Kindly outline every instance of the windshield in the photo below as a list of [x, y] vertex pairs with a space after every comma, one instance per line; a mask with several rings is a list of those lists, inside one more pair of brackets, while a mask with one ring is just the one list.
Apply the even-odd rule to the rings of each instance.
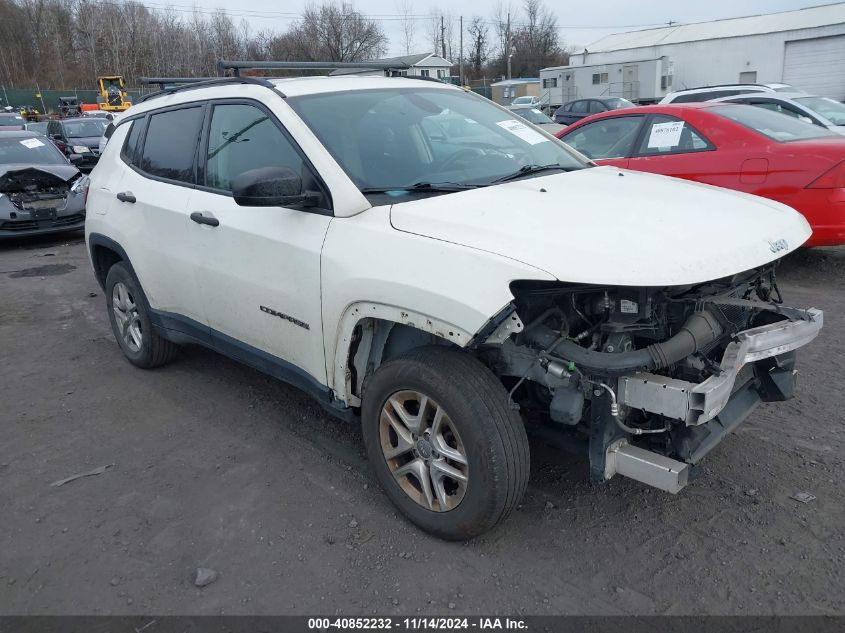
[[811, 110], [826, 118], [835, 125], [845, 125], [845, 105], [827, 97], [814, 97], [803, 97], [795, 98], [794, 100]]
[[616, 97], [618, 98], [608, 98], [603, 100], [603, 101], [609, 110], [621, 109], [633, 107], [636, 107], [634, 103], [626, 99]]
[[522, 96], [524, 97], [519, 97], [515, 99], [512, 101], [512, 105], [527, 104], [531, 104], [533, 101], [533, 97], [529, 96]]
[[98, 137], [102, 135], [108, 122], [103, 119], [95, 118], [89, 120], [67, 121], [64, 122], [65, 132], [68, 138]]
[[30, 164], [34, 165], [41, 164], [50, 165], [67, 164], [67, 160], [51, 142], [34, 137], [29, 138], [0, 138], [0, 164]]
[[546, 167], [562, 169], [578, 169], [588, 165], [554, 138], [527, 125], [512, 112], [500, 108], [482, 97], [456, 89], [425, 87], [346, 91], [289, 97], [287, 101], [309, 126], [357, 186], [363, 190], [405, 190], [421, 183], [432, 185], [441, 184], [460, 187], [486, 185], [530, 167]]
[[715, 106], [709, 109], [713, 113], [736, 122], [778, 142], [785, 142], [803, 140], [825, 137], [834, 137], [839, 136], [824, 128], [808, 123], [787, 115], [758, 107], [739, 104]]
[[536, 108], [524, 108], [515, 110], [514, 112], [529, 122], [536, 124], [544, 124], [553, 123], [555, 122]]

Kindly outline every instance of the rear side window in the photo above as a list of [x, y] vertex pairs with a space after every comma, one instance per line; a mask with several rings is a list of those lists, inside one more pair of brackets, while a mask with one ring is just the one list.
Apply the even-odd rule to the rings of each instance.
[[627, 157], [631, 150], [644, 116], [637, 115], [602, 119], [575, 129], [571, 133], [563, 135], [561, 139], [566, 143], [592, 159], [605, 159]]
[[696, 152], [714, 149], [713, 145], [687, 122], [674, 117], [663, 115], [653, 115], [642, 138], [636, 153], [640, 156], [648, 156]]
[[589, 113], [598, 113], [606, 111], [607, 108], [600, 101], [594, 100], [589, 102]]
[[135, 120], [130, 123], [130, 129], [127, 135], [125, 143], [120, 156], [128, 163], [133, 164], [136, 162], [138, 145], [140, 135], [143, 125], [143, 120]]
[[193, 182], [194, 166], [197, 148], [204, 115], [203, 107], [199, 106], [158, 113], [150, 116], [142, 152], [138, 167], [150, 175], [183, 182]]

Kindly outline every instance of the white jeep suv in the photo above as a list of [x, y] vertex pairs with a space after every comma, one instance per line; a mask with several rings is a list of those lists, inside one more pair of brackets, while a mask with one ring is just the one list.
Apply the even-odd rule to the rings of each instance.
[[446, 539], [476, 536], [505, 518], [521, 499], [529, 477], [529, 433], [545, 441], [579, 447], [589, 457], [591, 480], [602, 482], [619, 473], [673, 493], [680, 491], [705, 455], [761, 402], [791, 398], [794, 384], [794, 350], [817, 336], [823, 313], [782, 307], [774, 273], [776, 260], [800, 246], [812, 232], [803, 217], [786, 206], [742, 193], [594, 164], [555, 138], [478, 95], [437, 82], [388, 77], [230, 78], [168, 89], [132, 107], [118, 122], [92, 177], [85, 234], [96, 277], [106, 293], [108, 314], [118, 344], [130, 362], [145, 369], [172, 361], [181, 343], [202, 344], [297, 386], [344, 420], [359, 420], [376, 476], [391, 500], [417, 525]]

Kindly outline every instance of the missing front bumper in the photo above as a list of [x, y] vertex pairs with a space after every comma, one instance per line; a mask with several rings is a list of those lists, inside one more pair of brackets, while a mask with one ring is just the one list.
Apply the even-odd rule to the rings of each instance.
[[694, 383], [655, 374], [641, 372], [620, 378], [618, 398], [620, 404], [685, 422], [689, 426], [701, 425], [715, 418], [729, 402], [740, 373], [745, 365], [769, 358], [785, 354], [805, 345], [817, 336], [823, 324], [823, 311], [813, 308], [803, 311], [804, 320], [787, 320], [754, 328], [738, 333], [726, 349], [720, 364], [722, 372], [700, 383]]

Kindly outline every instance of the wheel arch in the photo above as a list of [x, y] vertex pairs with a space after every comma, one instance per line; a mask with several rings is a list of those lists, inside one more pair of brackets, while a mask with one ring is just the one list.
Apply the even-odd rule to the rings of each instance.
[[473, 335], [458, 326], [419, 312], [385, 304], [370, 302], [357, 302], [348, 307], [340, 320], [335, 350], [334, 365], [330, 369], [329, 374], [336, 397], [348, 406], [360, 406], [361, 398], [368, 376], [384, 362], [414, 348], [429, 345], [439, 345], [464, 348], [472, 341]]
[[89, 253], [95, 275], [101, 289], [105, 290], [105, 282], [109, 269], [115, 264], [121, 262], [126, 265], [137, 283], [137, 276], [125, 251], [117, 242], [101, 234], [93, 233], [88, 236], [88, 241]]

